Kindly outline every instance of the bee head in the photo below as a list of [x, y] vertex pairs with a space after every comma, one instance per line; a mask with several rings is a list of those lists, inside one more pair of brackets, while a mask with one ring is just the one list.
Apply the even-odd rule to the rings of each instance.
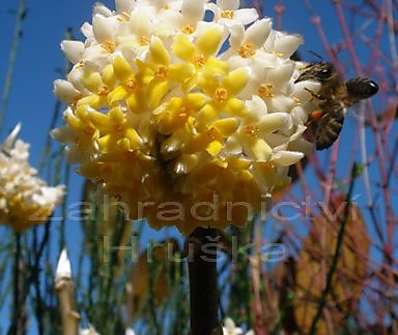
[[307, 80], [312, 80], [317, 81], [321, 83], [323, 83], [327, 82], [336, 75], [336, 71], [334, 65], [330, 63], [325, 62], [321, 62], [319, 63], [315, 63], [308, 66], [307, 66], [295, 82], [296, 83]]
[[348, 94], [353, 97], [359, 99], [365, 99], [369, 98], [377, 93], [379, 89], [379, 87], [377, 83], [367, 78], [355, 78], [346, 82], [346, 86]]

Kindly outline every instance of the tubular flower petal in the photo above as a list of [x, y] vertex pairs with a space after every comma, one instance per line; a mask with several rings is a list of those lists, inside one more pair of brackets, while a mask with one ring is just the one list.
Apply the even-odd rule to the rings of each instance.
[[54, 83], [54, 94], [62, 101], [68, 104], [73, 104], [80, 96], [80, 92], [75, 88], [74, 88], [73, 84], [68, 81], [64, 80], [56, 80]]
[[80, 62], [83, 56], [84, 50], [84, 45], [82, 42], [78, 41], [68, 41], [66, 40], [61, 43], [61, 48], [64, 53], [66, 58], [73, 64]]
[[[303, 137], [308, 117], [316, 107], [313, 93], [319, 91], [319, 85], [313, 81], [294, 83], [304, 65], [288, 58], [302, 42], [302, 37], [273, 30], [271, 18], [258, 19], [258, 14], [254, 8], [240, 9], [240, 0], [220, 0], [213, 2], [206, 0], [116, 0], [116, 11], [99, 4], [95, 5], [92, 24], [86, 23], [82, 28], [86, 42], [64, 41], [61, 46], [66, 56], [74, 65], [66, 80], [57, 80], [54, 84], [55, 94], [69, 106], [64, 114], [65, 126], [52, 132], [53, 137], [65, 144], [68, 159], [77, 166], [78, 172], [101, 186], [104, 191], [125, 202], [131, 219], [146, 218], [153, 227], [176, 226], [187, 235], [198, 226], [222, 228], [229, 224], [244, 225], [250, 215], [262, 208], [261, 203], [264, 193], [273, 193], [288, 183], [288, 167], [294, 164], [310, 151], [310, 144]], [[169, 201], [180, 202], [184, 211], [179, 216], [163, 218], [159, 213], [159, 206]], [[196, 204], [216, 201], [217, 213], [209, 219], [209, 212]], [[236, 202], [249, 204], [247, 209], [237, 206], [228, 212], [228, 204]], [[205, 10], [211, 10], [214, 14], [210, 20]]]

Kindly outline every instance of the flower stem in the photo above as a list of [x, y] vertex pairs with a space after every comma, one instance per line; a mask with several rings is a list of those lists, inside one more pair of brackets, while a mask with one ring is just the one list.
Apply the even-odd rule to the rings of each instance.
[[80, 317], [76, 310], [76, 306], [74, 298], [74, 284], [71, 278], [62, 277], [56, 280], [56, 290], [58, 294], [59, 300], [60, 312], [62, 324], [62, 331], [63, 335], [78, 335], [79, 331], [79, 325]]
[[189, 249], [188, 258], [190, 289], [191, 323], [191, 335], [221, 335], [222, 331], [219, 320], [218, 313], [218, 303], [219, 299], [217, 273], [217, 250], [218, 242], [221, 237], [220, 233], [214, 229], [197, 228], [188, 238], [187, 245]]
[[8, 335], [18, 335], [25, 334], [26, 330], [26, 318], [24, 306], [25, 300], [25, 288], [24, 290], [25, 283], [25, 279], [23, 275], [23, 268], [24, 266], [22, 258], [22, 254], [21, 235], [17, 232], [15, 235], [14, 263], [14, 269], [13, 280], [14, 284], [13, 299], [13, 312], [12, 323], [8, 331]]

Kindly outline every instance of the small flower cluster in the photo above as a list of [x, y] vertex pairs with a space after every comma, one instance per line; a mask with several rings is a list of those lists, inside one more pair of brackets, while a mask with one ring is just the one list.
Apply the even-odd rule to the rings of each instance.
[[20, 232], [37, 224], [42, 223], [47, 220], [55, 208], [63, 199], [64, 190], [64, 186], [50, 187], [41, 179], [37, 175], [37, 171], [30, 166], [28, 161], [29, 155], [29, 145], [17, 138], [20, 128], [18, 124], [7, 139], [0, 146], [0, 224], [7, 224], [17, 231]]
[[[66, 80], [55, 80], [55, 94], [69, 106], [64, 115], [66, 126], [53, 131], [53, 137], [66, 144], [69, 161], [78, 165], [80, 174], [98, 183], [108, 192], [129, 205], [132, 220], [138, 216], [137, 203], [156, 204], [177, 202], [190, 209], [194, 204], [213, 200], [216, 195], [221, 209], [231, 202], [251, 204], [253, 211], [259, 210], [261, 195], [275, 192], [289, 183], [288, 167], [299, 161], [313, 147], [302, 138], [308, 116], [315, 108], [310, 91], [317, 92], [320, 84], [313, 82], [294, 82], [304, 64], [290, 60], [291, 56], [302, 42], [302, 37], [272, 30], [272, 20], [268, 18], [259, 19], [258, 14], [254, 8], [239, 9], [239, 0], [218, 0], [215, 4], [204, 0], [116, 0], [116, 10], [112, 11], [100, 3], [95, 5], [92, 24], [86, 23], [81, 27], [87, 41], [65, 41], [60, 45], [67, 58], [74, 65]], [[162, 221], [157, 214], [157, 206], [144, 206], [142, 213], [156, 229], [166, 225], [175, 225], [187, 234], [204, 223], [194, 217]], [[246, 208], [235, 206], [232, 217], [220, 216], [210, 224], [219, 228], [231, 223], [245, 225], [248, 215]]]
[[[80, 329], [79, 334], [80, 335], [100, 335], [95, 329], [93, 326], [89, 326], [91, 327], [87, 329]], [[125, 335], [135, 335], [135, 334], [134, 330], [130, 329], [127, 329], [125, 333]]]
[[240, 327], [236, 327], [235, 323], [234, 322], [231, 318], [226, 318], [224, 322], [223, 333], [223, 335], [244, 335], [242, 334], [249, 335], [254, 335], [254, 333], [252, 330], [245, 333], [243, 331]]

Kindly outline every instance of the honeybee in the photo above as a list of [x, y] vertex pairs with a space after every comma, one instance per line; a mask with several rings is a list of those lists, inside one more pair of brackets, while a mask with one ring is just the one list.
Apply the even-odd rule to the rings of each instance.
[[322, 150], [330, 147], [337, 139], [343, 127], [346, 109], [352, 106], [362, 100], [369, 98], [377, 93], [379, 89], [377, 83], [367, 78], [361, 77], [354, 78], [347, 81], [340, 75], [333, 64], [326, 62], [313, 63], [305, 67], [303, 71], [295, 82], [296, 83], [307, 80], [313, 80], [320, 83], [321, 87], [318, 94], [308, 90], [315, 98], [319, 100], [319, 111], [310, 116], [309, 129], [314, 139], [317, 150]]

